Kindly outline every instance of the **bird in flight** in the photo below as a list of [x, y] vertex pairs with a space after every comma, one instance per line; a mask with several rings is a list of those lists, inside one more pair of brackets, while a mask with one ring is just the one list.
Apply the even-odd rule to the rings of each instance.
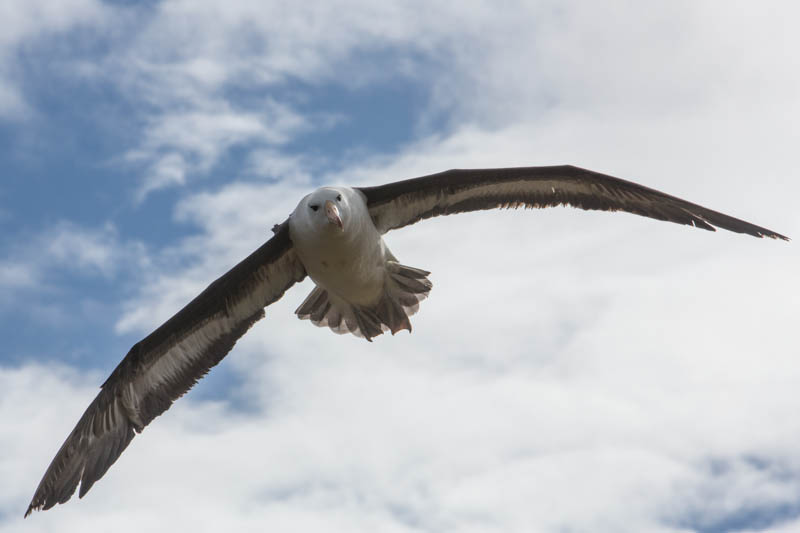
[[715, 227], [759, 237], [789, 240], [776, 232], [629, 181], [572, 166], [553, 166], [487, 169], [453, 170], [373, 187], [323, 187], [304, 197], [286, 221], [274, 227], [272, 238], [214, 282], [166, 322], [135, 345], [113, 371], [53, 459], [37, 489], [24, 516], [69, 500], [80, 482], [79, 497], [83, 497], [124, 451], [133, 438], [217, 364], [252, 325], [265, 316], [264, 308], [281, 298], [285, 291], [308, 275], [317, 285], [295, 312], [299, 317], [338, 333], [351, 333], [369, 340], [387, 331], [412, 330], [409, 319], [432, 288], [429, 272], [400, 263], [383, 241], [384, 233], [433, 217], [494, 208], [541, 208], [563, 205], [589, 210], [621, 211], [714, 231]]

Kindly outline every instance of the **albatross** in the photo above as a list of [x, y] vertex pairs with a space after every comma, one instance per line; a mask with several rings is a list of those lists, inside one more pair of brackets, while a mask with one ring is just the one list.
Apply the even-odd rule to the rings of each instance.
[[209, 286], [161, 326], [133, 346], [105, 382], [49, 465], [24, 516], [69, 500], [80, 482], [79, 497], [83, 497], [125, 450], [131, 440], [227, 355], [234, 345], [265, 313], [264, 308], [279, 299], [291, 286], [309, 276], [317, 285], [296, 310], [298, 317], [341, 334], [350, 333], [370, 341], [384, 332], [412, 331], [409, 318], [432, 288], [427, 271], [401, 263], [382, 240], [385, 233], [432, 217], [497, 208], [542, 208], [563, 205], [589, 210], [621, 211], [713, 231], [716, 227], [761, 238], [789, 239], [779, 233], [629, 181], [568, 165], [564, 166], [453, 170], [373, 187], [322, 187], [303, 198], [286, 221], [275, 226], [269, 240]]

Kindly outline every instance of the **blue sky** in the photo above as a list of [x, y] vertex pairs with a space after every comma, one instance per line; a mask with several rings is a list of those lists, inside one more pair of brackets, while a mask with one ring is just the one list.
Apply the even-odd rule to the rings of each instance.
[[[23, 124], [13, 120], [2, 124], [4, 140], [2, 156], [8, 179], [3, 184], [7, 258], [20, 253], [19, 248], [59, 227], [68, 232], [87, 232], [103, 241], [121, 239], [156, 250], [194, 233], [193, 226], [174, 222], [171, 209], [181, 197], [181, 191], [166, 189], [140, 198], [142, 163], [119, 161], [141, 135], [143, 114], [129, 114], [135, 105], [110, 79], [80, 84], [63, 76], [53, 80], [50, 70], [35, 62], [21, 65], [25, 79], [26, 104], [38, 113]], [[281, 146], [280, 156], [307, 158], [312, 172], [318, 166], [337, 169], [347, 160], [363, 154], [387, 153], [412, 139], [415, 126], [414, 116], [421, 113], [428, 96], [420, 83], [398, 76], [363, 87], [344, 88], [341, 83], [325, 83], [314, 86], [304, 83], [281, 84], [278, 88], [262, 87], [234, 90], [224, 99], [257, 107], [260, 100], [270, 98], [295, 102], [299, 112], [322, 124], [302, 131]], [[62, 265], [46, 271], [59, 295], [45, 294], [41, 303], [61, 315], [69, 315], [76, 298], [98, 305], [113, 305], [132, 289], [114, 272], [103, 276]], [[246, 139], [219, 154], [219, 159], [193, 178], [200, 181], [198, 190], [216, 190], [239, 177], [243, 182], [276, 179], [248, 168], [258, 139]], [[30, 317], [8, 312], [5, 334], [16, 355], [26, 358], [58, 353], [61, 348], [51, 345], [52, 338], [42, 338]], [[68, 338], [73, 349], [90, 351], [76, 357], [93, 357], [92, 348], [83, 345], [88, 333], [94, 339], [98, 332], [96, 318], [102, 318], [105, 313], [82, 325], [69, 320], [60, 323], [59, 343]], [[106, 342], [114, 342], [113, 316], [105, 316]], [[54, 52], [43, 43], [36, 50], [45, 58]], [[383, 54], [374, 61], [392, 61], [392, 54]], [[136, 337], [126, 337], [123, 342], [135, 343]], [[106, 358], [86, 361], [96, 365]], [[58, 48], [59, 40], [46, 43]], [[135, 277], [135, 270], [123, 274]]]
[[414, 332], [369, 342], [333, 335], [291, 315], [311, 288], [308, 281], [290, 291], [211, 374], [138, 437], [87, 497], [19, 521], [48, 463], [107, 375], [135, 343], [263, 241], [303, 195], [323, 183], [376, 184], [455, 168], [571, 163], [632, 180], [797, 237], [800, 225], [795, 204], [800, 82], [796, 61], [798, 9], [791, 2], [674, 2], [659, 6], [612, 2], [540, 2], [377, 5], [356, 0], [291, 6], [270, 2], [30, 0], [0, 6], [0, 325], [1, 448], [0, 488], [0, 531], [35, 531], [215, 530], [438, 531], [792, 531], [800, 529], [799, 370], [794, 332], [800, 261], [796, 246], [720, 232], [710, 233], [625, 215], [586, 213], [564, 209], [486, 213], [433, 220], [387, 236], [387, 243], [403, 263], [433, 271], [434, 291], [413, 320]]

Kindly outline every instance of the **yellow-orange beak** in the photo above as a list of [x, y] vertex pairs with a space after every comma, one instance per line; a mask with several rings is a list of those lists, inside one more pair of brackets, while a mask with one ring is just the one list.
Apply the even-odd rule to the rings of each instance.
[[329, 221], [333, 224], [339, 227], [340, 230], [343, 230], [343, 225], [337, 205], [333, 201], [327, 200], [324, 205], [326, 215]]

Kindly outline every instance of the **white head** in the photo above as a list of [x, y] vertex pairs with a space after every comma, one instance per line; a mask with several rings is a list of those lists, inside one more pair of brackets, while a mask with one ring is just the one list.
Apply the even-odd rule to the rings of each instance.
[[298, 205], [292, 215], [294, 222], [317, 232], [331, 232], [338, 233], [343, 232], [347, 228], [350, 210], [348, 204], [349, 196], [344, 188], [322, 187], [303, 198]]

